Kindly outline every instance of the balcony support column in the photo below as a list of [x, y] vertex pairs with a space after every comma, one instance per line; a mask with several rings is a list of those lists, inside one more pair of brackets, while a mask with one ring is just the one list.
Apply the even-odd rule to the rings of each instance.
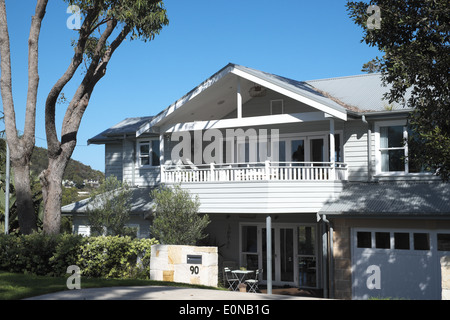
[[164, 133], [161, 133], [159, 137], [160, 145], [160, 169], [160, 180], [163, 184], [165, 181], [164, 164], [165, 160], [164, 153]]
[[237, 118], [242, 118], [242, 102], [241, 85], [241, 79], [239, 76], [237, 79]]
[[335, 148], [335, 123], [334, 118], [329, 118], [330, 124], [330, 138], [329, 149], [331, 166], [331, 170], [329, 180], [335, 180], [336, 178], [335, 170], [336, 170]]

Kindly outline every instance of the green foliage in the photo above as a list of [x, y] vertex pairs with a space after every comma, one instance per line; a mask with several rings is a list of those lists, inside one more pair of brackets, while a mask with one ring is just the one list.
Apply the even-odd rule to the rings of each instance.
[[[364, 31], [363, 39], [368, 45], [376, 47], [385, 54], [382, 58], [377, 58], [363, 67], [368, 71], [375, 70], [381, 72], [384, 83], [392, 85], [392, 89], [386, 96], [390, 103], [397, 101], [415, 109], [410, 115], [409, 126], [416, 134], [412, 135], [410, 143], [415, 145], [410, 152], [411, 160], [436, 172], [445, 181], [450, 179], [450, 108], [448, 104], [450, 100], [449, 76], [450, 56], [450, 25], [449, 21], [450, 13], [450, 2], [446, 0], [403, 1], [391, 0], [373, 0], [368, 3], [348, 1], [347, 6], [350, 16]], [[381, 11], [381, 29], [368, 29], [366, 24], [369, 15], [366, 11], [369, 5], [377, 5]], [[411, 90], [411, 96], [406, 102], [404, 97], [407, 90]]]
[[91, 231], [95, 235], [101, 235], [105, 233], [108, 235], [125, 235], [126, 231], [125, 224], [128, 221], [131, 210], [132, 200], [132, 192], [127, 184], [120, 181], [114, 176], [109, 176], [99, 188], [95, 192], [91, 197], [89, 203], [86, 213], [91, 227]]
[[70, 234], [52, 236], [36, 233], [31, 235], [0, 235], [0, 270], [18, 273], [28, 273], [37, 275], [58, 276], [64, 276], [68, 266], [75, 265], [79, 266], [83, 276], [90, 277], [115, 278], [139, 278], [148, 279], [149, 273], [151, 246], [158, 243], [155, 239], [133, 239], [129, 237], [85, 237], [78, 235], [68, 235]]
[[198, 211], [200, 204], [198, 197], [193, 199], [187, 190], [183, 190], [178, 185], [172, 188], [163, 186], [152, 191], [151, 195], [156, 205], [154, 212], [154, 219], [152, 223], [151, 230], [155, 236], [164, 244], [185, 245], [195, 245], [199, 240], [204, 239], [207, 235], [203, 234], [203, 231], [210, 222], [209, 215], [200, 215]]
[[92, 277], [121, 278], [147, 276], [149, 272], [150, 247], [157, 242], [153, 240], [147, 239], [137, 240], [127, 236], [123, 237], [113, 236], [115, 237], [101, 237], [91, 238], [90, 242], [85, 242], [81, 248], [81, 252], [77, 265], [81, 268], [83, 276]]
[[64, 0], [70, 5], [75, 5], [80, 8], [82, 16], [86, 16], [91, 12], [99, 12], [97, 19], [97, 25], [100, 25], [106, 21], [113, 19], [117, 21], [120, 29], [125, 28], [131, 32], [131, 39], [140, 39], [144, 41], [153, 40], [156, 35], [158, 35], [164, 26], [168, 25], [169, 21], [166, 12], [163, 1], [157, 0]]

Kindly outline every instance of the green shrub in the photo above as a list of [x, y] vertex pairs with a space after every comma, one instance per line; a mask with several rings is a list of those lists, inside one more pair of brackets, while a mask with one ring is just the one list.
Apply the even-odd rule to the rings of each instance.
[[[110, 237], [93, 237], [86, 243], [82, 246], [78, 264], [81, 270], [83, 276], [94, 277], [117, 278], [148, 277], [149, 271], [149, 262], [151, 245], [158, 243], [153, 239], [133, 239], [130, 237], [108, 236]], [[142, 263], [140, 262], [148, 260], [148, 262]]]
[[149, 264], [151, 245], [159, 243], [153, 239], [133, 239], [129, 237], [110, 236], [106, 237], [85, 237], [77, 235], [67, 235], [48, 236], [37, 233], [30, 235], [10, 236], [0, 235], [0, 270], [18, 273], [29, 273], [38, 275], [59, 276], [65, 276], [68, 265], [76, 265], [80, 268], [82, 276], [109, 278], [149, 278]]
[[65, 234], [59, 236], [52, 257], [49, 259], [50, 267], [52, 271], [46, 275], [53, 276], [60, 276], [66, 273], [67, 267], [73, 265], [77, 265], [82, 246], [84, 242], [88, 241], [89, 238], [78, 235], [73, 235]]

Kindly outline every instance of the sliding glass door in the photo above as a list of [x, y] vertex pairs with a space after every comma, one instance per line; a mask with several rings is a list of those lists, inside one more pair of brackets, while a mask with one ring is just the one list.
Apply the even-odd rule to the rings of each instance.
[[[317, 288], [317, 238], [315, 225], [288, 225], [280, 224], [272, 226], [271, 233], [272, 243], [271, 247], [272, 259], [272, 280], [274, 285], [289, 285], [308, 288]], [[263, 281], [267, 281], [267, 230], [264, 224], [257, 224], [253, 225], [241, 225], [241, 257], [240, 266], [243, 266], [250, 270], [263, 269]]]

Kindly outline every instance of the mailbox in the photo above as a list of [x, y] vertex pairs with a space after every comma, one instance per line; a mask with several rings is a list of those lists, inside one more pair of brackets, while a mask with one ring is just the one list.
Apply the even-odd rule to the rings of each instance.
[[202, 255], [187, 255], [187, 264], [202, 264]]

